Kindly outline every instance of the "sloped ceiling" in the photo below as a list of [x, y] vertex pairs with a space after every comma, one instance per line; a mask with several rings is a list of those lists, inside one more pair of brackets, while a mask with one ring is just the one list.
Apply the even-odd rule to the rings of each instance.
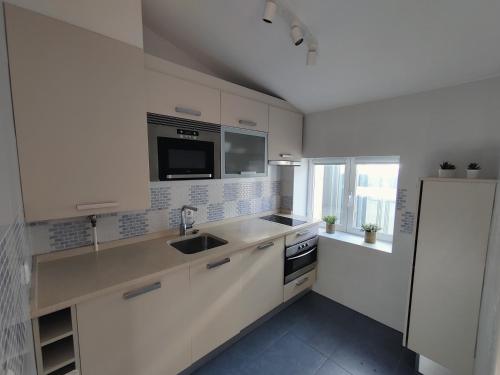
[[143, 0], [143, 15], [145, 25], [192, 56], [197, 56], [200, 62], [225, 79], [284, 98], [306, 113], [329, 109], [336, 107], [434, 89], [493, 76], [500, 75], [500, 0], [282, 0], [308, 27], [319, 41], [319, 56], [316, 66], [306, 66], [306, 45], [294, 46], [290, 40], [288, 24], [279, 15], [271, 25], [261, 21], [265, 0]]

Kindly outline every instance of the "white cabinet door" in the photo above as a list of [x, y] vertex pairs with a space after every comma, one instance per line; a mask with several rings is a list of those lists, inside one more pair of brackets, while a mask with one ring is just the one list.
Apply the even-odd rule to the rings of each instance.
[[156, 283], [146, 284], [126, 292], [115, 293], [77, 304], [77, 314], [82, 375], [155, 375], [176, 374], [190, 365], [190, 348], [191, 342], [190, 329], [189, 270], [186, 268], [167, 275]]
[[12, 93], [25, 216], [27, 221], [45, 220], [114, 211], [146, 209], [149, 204], [149, 180], [146, 117], [144, 101], [144, 57], [141, 49], [66, 23], [5, 3], [5, 11]]
[[216, 89], [154, 71], [146, 70], [146, 107], [148, 112], [206, 122], [220, 124], [220, 91]]
[[249, 99], [236, 95], [223, 92], [221, 94], [221, 124], [223, 125], [249, 129], [259, 131], [268, 132], [269, 126], [268, 127], [269, 106], [268, 104]]
[[283, 302], [284, 259], [284, 238], [281, 238], [264, 242], [254, 247], [243, 251], [242, 270], [242, 295], [241, 299], [242, 311], [242, 328], [246, 327], [279, 305]]
[[269, 160], [280, 160], [299, 161], [302, 157], [302, 143], [303, 121], [303, 115], [298, 113], [271, 106], [269, 107], [269, 135], [268, 140]]
[[418, 353], [448, 368], [458, 375], [469, 375], [473, 374], [474, 355], [483, 279], [495, 188], [495, 183], [488, 182], [451, 180], [423, 180], [417, 247], [414, 262], [412, 297], [409, 316], [408, 347]]
[[224, 257], [217, 257], [200, 264], [192, 266], [190, 270], [192, 307], [193, 320], [191, 325], [192, 335], [192, 358], [193, 362], [201, 358], [237, 334], [241, 328], [241, 311], [240, 307], [241, 289], [241, 252]]

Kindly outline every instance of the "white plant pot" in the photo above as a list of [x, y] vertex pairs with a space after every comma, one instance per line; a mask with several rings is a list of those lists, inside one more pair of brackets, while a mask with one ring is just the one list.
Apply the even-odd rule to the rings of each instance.
[[438, 174], [440, 178], [454, 178], [456, 174], [456, 170], [454, 169], [439, 169]]
[[467, 178], [470, 179], [475, 179], [479, 178], [480, 172], [480, 170], [471, 170], [467, 169], [466, 172]]

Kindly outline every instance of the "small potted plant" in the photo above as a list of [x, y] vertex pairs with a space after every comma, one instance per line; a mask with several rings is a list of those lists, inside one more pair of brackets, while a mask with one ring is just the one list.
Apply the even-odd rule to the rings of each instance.
[[468, 164], [468, 166], [466, 172], [467, 178], [471, 179], [475, 179], [479, 178], [481, 167], [478, 163], [473, 162], [473, 163]]
[[370, 223], [366, 223], [361, 225], [362, 231], [364, 231], [364, 241], [367, 243], [374, 244], [376, 241], [376, 237], [377, 231], [381, 229], [378, 225]]
[[440, 164], [440, 168], [438, 174], [440, 178], [451, 178], [455, 177], [456, 167], [456, 166], [452, 164], [447, 161], [444, 161], [444, 162]]
[[323, 220], [326, 224], [326, 233], [330, 233], [331, 234], [335, 233], [335, 224], [337, 219], [336, 216], [332, 215], [328, 215], [328, 216], [323, 217]]

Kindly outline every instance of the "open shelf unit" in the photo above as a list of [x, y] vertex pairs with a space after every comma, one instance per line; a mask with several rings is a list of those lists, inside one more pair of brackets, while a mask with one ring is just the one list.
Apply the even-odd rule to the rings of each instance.
[[71, 307], [33, 319], [33, 333], [35, 342], [37, 369], [38, 375], [75, 375], [80, 373], [78, 342], [75, 308]]

